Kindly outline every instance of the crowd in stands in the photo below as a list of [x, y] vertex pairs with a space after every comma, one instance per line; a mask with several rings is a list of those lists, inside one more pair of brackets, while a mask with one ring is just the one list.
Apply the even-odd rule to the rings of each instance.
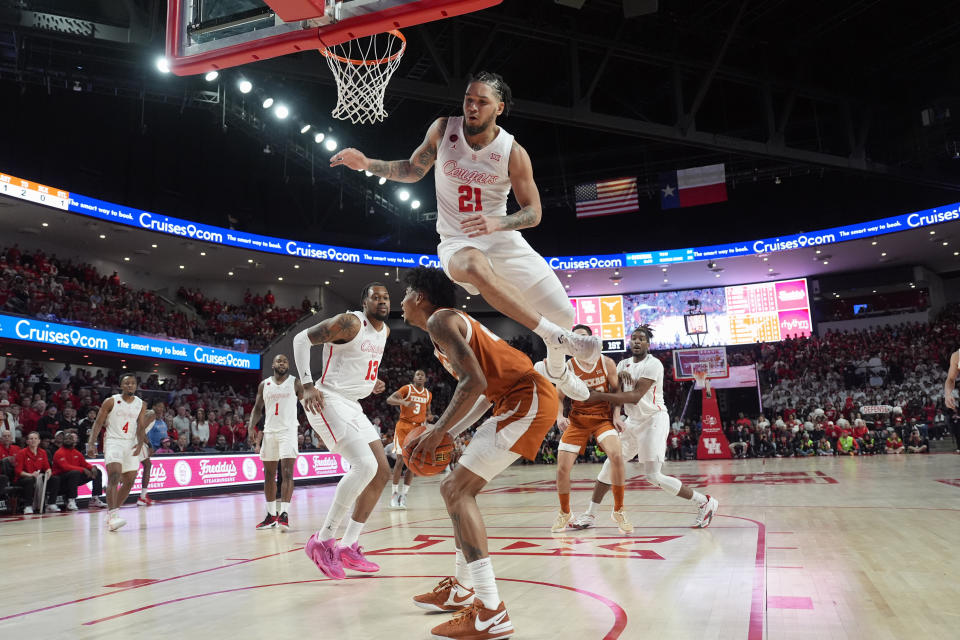
[[828, 299], [818, 302], [814, 305], [815, 320], [820, 321], [835, 321], [924, 311], [930, 307], [928, 291], [921, 289], [912, 289], [908, 291]]
[[115, 271], [109, 276], [99, 272], [92, 264], [59, 258], [39, 250], [29, 251], [14, 245], [0, 249], [0, 311], [33, 317], [48, 321], [84, 325], [100, 329], [234, 347], [238, 340], [245, 341], [251, 351], [261, 351], [279, 334], [310, 310], [308, 299], [298, 308], [276, 308], [273, 294], [268, 291], [266, 295], [246, 293], [243, 304], [234, 305], [205, 297], [196, 290], [181, 289], [179, 294], [197, 313], [190, 314], [148, 290], [132, 288], [122, 282]]

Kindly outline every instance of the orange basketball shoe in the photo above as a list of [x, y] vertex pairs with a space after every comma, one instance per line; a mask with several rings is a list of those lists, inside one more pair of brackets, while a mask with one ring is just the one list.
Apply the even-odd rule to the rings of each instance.
[[441, 612], [449, 612], [456, 611], [471, 606], [475, 598], [474, 591], [463, 586], [454, 578], [446, 577], [430, 592], [413, 597], [414, 604], [419, 607], [430, 611]]
[[495, 610], [485, 608], [479, 599], [475, 599], [473, 605], [456, 613], [452, 619], [431, 629], [432, 638], [436, 640], [499, 640], [511, 637], [514, 633], [514, 628], [502, 601]]

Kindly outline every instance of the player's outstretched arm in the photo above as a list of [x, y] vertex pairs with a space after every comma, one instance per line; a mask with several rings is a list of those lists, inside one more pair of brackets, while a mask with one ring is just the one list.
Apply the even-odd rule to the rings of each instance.
[[346, 148], [336, 153], [331, 159], [331, 167], [343, 165], [355, 170], [364, 170], [393, 181], [410, 183], [418, 181], [423, 178], [433, 165], [436, 159], [438, 146], [448, 123], [446, 118], [439, 118], [430, 126], [422, 143], [414, 150], [409, 159], [389, 161], [368, 158], [359, 150], [351, 148]]
[[632, 404], [640, 401], [654, 383], [653, 379], [640, 377], [637, 381], [632, 391], [620, 391], [613, 393], [607, 393], [591, 391], [588, 401], [592, 402], [597, 401], [603, 401], [611, 403], [612, 405], [623, 404]]
[[960, 366], [960, 353], [955, 352], [951, 355], [948, 373], [944, 386], [944, 398], [947, 408], [957, 411], [957, 403], [953, 395], [958, 374], [958, 366]]

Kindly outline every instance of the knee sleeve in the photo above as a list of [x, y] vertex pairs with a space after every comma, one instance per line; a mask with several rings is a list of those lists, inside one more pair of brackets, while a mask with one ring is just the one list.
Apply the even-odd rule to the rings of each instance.
[[378, 468], [377, 460], [367, 443], [351, 443], [340, 450], [340, 454], [351, 466], [349, 470], [338, 483], [334, 498], [334, 502], [345, 505], [351, 505], [363, 491], [376, 475]]
[[612, 485], [611, 474], [611, 464], [608, 458], [603, 464], [600, 472], [598, 475], [597, 480], [602, 483], [609, 485]]
[[662, 474], [660, 470], [662, 463], [658, 462], [648, 462], [644, 464], [644, 470], [645, 478], [648, 482], [670, 494], [676, 496], [682, 486], [682, 482], [676, 478]]
[[563, 287], [554, 275], [541, 280], [532, 287], [524, 291], [524, 296], [530, 306], [550, 321], [567, 330], [572, 328], [575, 318], [574, 310]]

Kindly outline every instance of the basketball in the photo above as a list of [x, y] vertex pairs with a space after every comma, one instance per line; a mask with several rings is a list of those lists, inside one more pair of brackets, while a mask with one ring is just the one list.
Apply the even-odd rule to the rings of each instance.
[[[414, 461], [411, 457], [412, 451], [404, 442], [403, 459], [408, 468], [417, 476], [431, 476], [441, 473], [450, 462], [454, 446], [452, 437], [447, 432], [434, 453], [434, 457], [427, 456], [423, 461]], [[418, 437], [427, 429], [422, 424], [409, 432], [406, 442]]]

